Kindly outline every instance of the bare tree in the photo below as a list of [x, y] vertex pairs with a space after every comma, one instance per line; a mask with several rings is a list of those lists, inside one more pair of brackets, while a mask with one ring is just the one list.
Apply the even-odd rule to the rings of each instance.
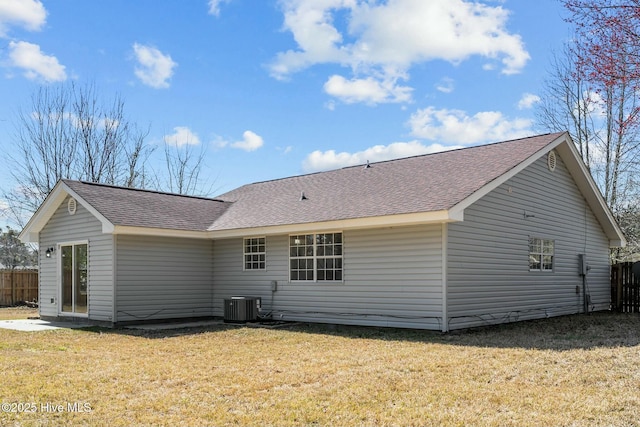
[[[638, 235], [633, 225], [638, 218], [637, 204], [639, 200], [640, 189], [638, 179], [640, 175], [640, 101], [637, 96], [640, 90], [640, 34], [637, 29], [640, 24], [640, 0], [563, 0], [570, 15], [567, 21], [573, 25], [573, 37], [562, 53], [554, 58], [549, 79], [545, 83], [545, 90], [537, 114], [539, 126], [547, 130], [569, 130], [584, 160], [600, 189], [608, 205], [618, 220], [629, 241], [630, 250], [638, 247]], [[613, 257], [624, 256], [624, 251], [617, 251]]]
[[140, 130], [125, 117], [123, 100], [117, 95], [111, 103], [102, 103], [93, 85], [77, 86], [73, 84], [41, 87], [32, 95], [30, 109], [19, 111], [17, 116], [15, 144], [18, 153], [10, 159], [13, 166], [11, 173], [18, 186], [2, 194], [8, 204], [9, 217], [20, 225], [24, 225], [24, 219], [34, 212], [53, 188], [57, 181], [64, 178], [120, 185], [145, 187], [143, 165], [153, 149], [144, 142], [149, 130]]
[[540, 129], [551, 132], [568, 131], [577, 147], [588, 169], [591, 170], [593, 163], [591, 149], [596, 143], [596, 136], [598, 132], [597, 115], [598, 105], [593, 94], [589, 92], [587, 83], [580, 76], [570, 48], [567, 44], [562, 51], [553, 55], [549, 76], [545, 81], [541, 101], [536, 110], [537, 125]]
[[574, 38], [572, 45], [572, 59], [576, 65], [575, 77], [587, 83], [589, 91], [599, 95], [602, 106], [603, 126], [596, 134], [600, 150], [599, 169], [601, 188], [607, 202], [614, 212], [628, 205], [636, 190], [633, 185], [633, 177], [639, 172], [638, 163], [640, 159], [640, 104], [637, 96], [640, 86], [640, 0], [564, 0], [563, 2], [570, 14], [566, 21], [573, 24]]
[[206, 196], [211, 193], [211, 186], [205, 189], [205, 180], [201, 179], [202, 168], [204, 163], [205, 153], [203, 147], [197, 152], [194, 145], [186, 144], [179, 146], [165, 143], [164, 152], [165, 156], [166, 176], [164, 185], [158, 185], [164, 190], [179, 194]]

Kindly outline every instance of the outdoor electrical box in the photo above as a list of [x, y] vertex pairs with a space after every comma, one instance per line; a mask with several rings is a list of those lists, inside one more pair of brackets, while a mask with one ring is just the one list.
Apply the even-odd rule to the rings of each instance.
[[587, 261], [586, 254], [580, 254], [578, 255], [579, 259], [579, 275], [583, 276], [587, 275], [590, 268], [589, 267], [587, 263]]

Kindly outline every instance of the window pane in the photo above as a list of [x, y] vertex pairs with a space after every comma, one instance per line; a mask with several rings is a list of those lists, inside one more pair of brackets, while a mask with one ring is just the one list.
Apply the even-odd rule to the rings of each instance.
[[75, 266], [75, 303], [74, 312], [79, 313], [87, 313], [87, 294], [88, 289], [87, 251], [87, 244], [75, 246], [74, 262]]
[[534, 253], [540, 253], [541, 251], [540, 239], [534, 238], [530, 238], [529, 241], [529, 252]]
[[342, 280], [342, 270], [336, 270], [335, 273], [335, 280], [340, 281]]
[[325, 271], [323, 270], [318, 270], [317, 275], [317, 280], [325, 280]]
[[318, 246], [317, 249], [317, 255], [320, 256], [324, 256], [325, 254], [325, 247], [323, 246]]
[[62, 289], [62, 311], [67, 312], [73, 312], [73, 296], [72, 292], [73, 288], [73, 246], [61, 246], [62, 268], [62, 275], [61, 279]]
[[540, 259], [540, 255], [531, 254], [529, 257], [529, 268], [532, 270], [540, 270], [540, 264], [541, 266]]

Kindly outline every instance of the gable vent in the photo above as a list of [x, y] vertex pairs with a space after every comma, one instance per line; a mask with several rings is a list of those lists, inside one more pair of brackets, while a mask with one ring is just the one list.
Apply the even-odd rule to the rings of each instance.
[[547, 161], [548, 168], [552, 173], [555, 169], [557, 164], [557, 157], [555, 151], [551, 150], [548, 154]]
[[67, 205], [68, 211], [70, 215], [74, 215], [76, 213], [77, 209], [77, 203], [75, 199], [74, 198], [70, 198]]

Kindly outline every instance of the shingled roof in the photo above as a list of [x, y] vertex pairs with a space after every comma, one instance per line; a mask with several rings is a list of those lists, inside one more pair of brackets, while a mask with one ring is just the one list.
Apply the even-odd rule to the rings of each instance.
[[210, 226], [209, 230], [220, 230], [274, 226], [289, 224], [299, 224], [448, 210], [486, 185], [514, 168], [559, 138], [563, 133], [549, 134], [497, 143], [375, 163], [330, 171], [250, 184], [218, 196], [221, 200], [232, 202], [232, 206]]
[[212, 199], [113, 186], [86, 182], [67, 180], [62, 180], [68, 187], [101, 214], [113, 225], [192, 231], [206, 231], [226, 210], [230, 204], [217, 199]]
[[221, 195], [214, 199], [187, 196], [68, 180], [60, 181], [20, 234], [23, 241], [37, 241], [39, 233], [66, 197], [72, 195], [101, 221], [103, 233], [143, 234], [205, 238], [242, 236], [248, 233], [287, 233], [305, 231], [310, 227], [319, 229], [386, 226], [404, 224], [463, 220], [464, 209], [553, 148], [558, 152], [613, 244], [624, 244], [624, 237], [570, 139], [566, 133], [553, 133], [492, 144], [374, 163], [335, 170], [249, 184]]

